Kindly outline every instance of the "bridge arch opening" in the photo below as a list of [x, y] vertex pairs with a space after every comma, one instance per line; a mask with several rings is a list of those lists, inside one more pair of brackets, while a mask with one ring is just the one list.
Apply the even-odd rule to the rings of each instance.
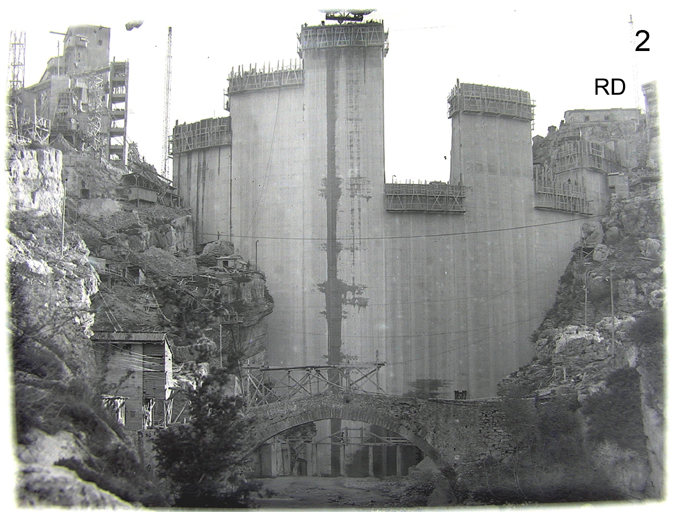
[[426, 457], [421, 449], [403, 437], [387, 429], [366, 423], [346, 420], [338, 421], [321, 420], [316, 422], [310, 422], [290, 428], [271, 437], [252, 452], [252, 465], [255, 475], [264, 477], [287, 476], [334, 476], [367, 477], [404, 476], [409, 473], [409, 468], [416, 465]]
[[329, 476], [378, 476], [407, 475], [409, 467], [418, 463], [424, 458], [430, 457], [437, 465], [441, 465], [440, 455], [434, 447], [396, 420], [375, 411], [349, 405], [340, 407], [318, 406], [281, 417], [278, 421], [260, 421], [257, 417], [252, 432], [252, 442], [250, 449], [252, 464], [257, 474], [264, 476], [292, 475]]

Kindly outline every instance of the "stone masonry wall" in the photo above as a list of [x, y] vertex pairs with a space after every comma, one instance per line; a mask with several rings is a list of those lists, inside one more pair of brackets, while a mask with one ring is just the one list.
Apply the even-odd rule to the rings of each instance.
[[307, 422], [333, 418], [361, 421], [386, 428], [404, 437], [418, 446], [425, 454], [442, 466], [480, 460], [490, 456], [500, 457], [511, 452], [510, 437], [503, 429], [503, 414], [500, 408], [500, 401], [496, 399], [459, 401], [441, 400], [427, 400], [412, 398], [356, 394], [334, 395], [317, 395], [309, 399], [287, 401], [254, 408], [247, 413], [255, 420], [249, 438], [255, 440], [249, 449], [254, 449], [271, 437], [287, 429]]

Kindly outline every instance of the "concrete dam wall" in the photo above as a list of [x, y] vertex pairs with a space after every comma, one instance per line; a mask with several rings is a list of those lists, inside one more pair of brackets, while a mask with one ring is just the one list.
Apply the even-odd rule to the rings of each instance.
[[443, 398], [453, 398], [453, 390], [467, 390], [469, 398], [495, 396], [496, 382], [532, 358], [531, 335], [553, 302], [558, 280], [568, 262], [585, 216], [535, 209], [531, 138], [531, 104], [524, 92], [492, 87], [483, 93], [484, 104], [457, 104], [457, 98], [467, 98], [466, 84], [458, 85], [449, 109], [452, 125], [451, 177], [449, 184], [424, 184], [424, 193], [409, 185], [385, 184], [383, 60], [386, 54], [386, 34], [381, 22], [304, 27], [299, 39], [303, 66], [269, 71], [241, 70], [231, 76], [229, 89], [230, 137], [183, 147], [177, 142], [209, 120], [174, 129], [174, 181], [186, 205], [196, 213], [197, 243], [230, 237], [242, 255], [265, 272], [276, 307], [268, 320], [267, 362], [271, 365], [296, 365], [379, 360], [387, 362], [381, 384], [388, 393], [401, 394], [412, 390], [416, 379], [446, 380]]

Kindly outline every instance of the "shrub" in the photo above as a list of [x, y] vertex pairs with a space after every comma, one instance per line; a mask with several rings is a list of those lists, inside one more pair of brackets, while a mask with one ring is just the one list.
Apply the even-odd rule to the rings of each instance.
[[584, 445], [582, 422], [578, 412], [581, 406], [575, 396], [569, 395], [542, 403], [523, 398], [514, 393], [503, 399], [501, 405], [503, 428], [510, 436], [513, 447], [513, 453], [501, 460], [490, 457], [465, 469], [461, 467], [454, 490], [459, 503], [493, 505], [535, 503], [551, 503], [597, 501], [607, 501], [625, 498], [612, 487], [607, 477], [593, 465]]
[[213, 369], [211, 374], [198, 384], [197, 388], [188, 392], [190, 407], [190, 421], [185, 424], [176, 424], [160, 431], [153, 441], [160, 476], [169, 479], [175, 491], [175, 505], [181, 507], [205, 508], [246, 507], [251, 503], [251, 493], [259, 487], [241, 477], [240, 465], [242, 437], [248, 424], [240, 411], [240, 401], [235, 397], [229, 395], [230, 373], [229, 369]]
[[642, 345], [662, 343], [665, 335], [665, 322], [663, 310], [654, 310], [638, 318], [628, 331], [628, 336], [631, 341], [638, 345]]
[[581, 408], [581, 412], [587, 419], [587, 437], [590, 442], [595, 443], [610, 441], [623, 448], [634, 450], [639, 453], [645, 453], [645, 439], [643, 431], [640, 397], [639, 372], [634, 368], [622, 368], [614, 371], [607, 377], [605, 390], [600, 391], [590, 396]]

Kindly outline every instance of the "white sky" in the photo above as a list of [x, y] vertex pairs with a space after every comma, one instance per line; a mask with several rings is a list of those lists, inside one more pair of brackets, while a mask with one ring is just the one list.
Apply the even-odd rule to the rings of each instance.
[[[368, 2], [377, 10], [371, 17], [384, 20], [391, 48], [385, 61], [385, 128], [386, 178], [448, 180], [450, 137], [446, 98], [457, 79], [467, 82], [528, 90], [537, 104], [534, 134], [545, 135], [548, 125], [558, 125], [566, 109], [633, 107], [636, 101], [633, 86], [633, 57], [637, 59], [640, 83], [659, 78], [658, 71], [663, 65], [664, 24], [670, 16], [656, 2], [628, 1], [586, 2], [432, 2]], [[171, 124], [224, 115], [222, 94], [231, 67], [296, 59], [297, 35], [303, 23], [318, 24], [325, 16], [318, 10], [330, 6], [323, 2], [191, 2], [148, 5], [124, 0], [105, 4], [111, 6], [108, 10], [91, 2], [47, 2], [40, 0], [4, 21], [12, 28], [27, 30], [25, 85], [36, 83], [63, 37], [49, 31], [64, 32], [70, 24], [106, 25], [112, 29], [110, 57], [130, 61], [129, 139], [138, 142], [142, 155], [160, 170], [162, 140], [164, 76], [168, 26], [173, 27]], [[621, 96], [594, 96], [594, 78], [623, 78], [630, 89]], [[629, 17], [632, 13], [635, 30], [648, 29], [650, 52], [634, 52], [630, 42]], [[144, 25], [130, 32], [125, 30], [125, 22], [144, 19]]]

